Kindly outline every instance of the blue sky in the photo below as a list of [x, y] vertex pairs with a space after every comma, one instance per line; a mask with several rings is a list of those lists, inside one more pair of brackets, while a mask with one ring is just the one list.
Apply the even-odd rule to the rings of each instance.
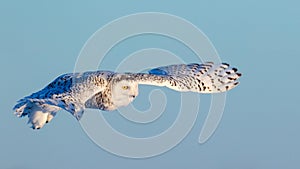
[[[291, 0], [277, 2], [268, 0], [262, 1], [236, 1], [232, 0], [220, 2], [213, 1], [205, 2], [193, 1], [179, 2], [155, 1], [111, 1], [106, 3], [97, 1], [84, 2], [56, 1], [47, 2], [35, 1], [14, 3], [10, 2], [1, 2], [0, 9], [1, 22], [0, 55], [2, 60], [0, 64], [1, 74], [1, 108], [0, 129], [1, 133], [0, 156], [0, 168], [6, 169], [69, 168], [77, 169], [106, 167], [115, 168], [159, 168], [166, 167], [181, 168], [185, 167], [218, 169], [223, 168], [265, 168], [285, 168], [294, 169], [299, 168], [300, 145], [299, 124], [300, 117], [298, 105], [300, 99], [299, 94], [299, 60], [300, 19], [299, 2]], [[40, 131], [34, 131], [26, 126], [26, 120], [13, 117], [12, 108], [17, 100], [43, 87], [57, 76], [64, 73], [73, 71], [78, 54], [88, 38], [98, 29], [114, 19], [138, 12], [165, 12], [184, 18], [194, 24], [207, 35], [216, 48], [222, 60], [237, 66], [243, 73], [240, 86], [228, 93], [225, 111], [221, 122], [216, 132], [205, 144], [198, 144], [197, 139], [203, 122], [206, 116], [205, 111], [208, 107], [203, 103], [209, 103], [204, 96], [202, 104], [204, 111], [200, 114], [192, 131], [180, 144], [170, 151], [156, 157], [145, 159], [129, 159], [113, 155], [100, 148], [91, 141], [82, 129], [80, 125], [70, 114], [63, 111], [48, 125]], [[149, 47], [157, 47], [156, 38], [152, 37], [147, 43]], [[145, 98], [140, 97], [136, 102], [145, 105], [149, 104]], [[114, 51], [120, 58], [125, 49], [121, 47], [118, 51]], [[167, 127], [162, 121], [156, 128], [162, 128]], [[189, 60], [189, 56], [182, 56], [184, 60]], [[136, 39], [133, 43], [143, 44]], [[118, 115], [114, 113], [109, 120]], [[166, 124], [172, 123], [167, 119]]]

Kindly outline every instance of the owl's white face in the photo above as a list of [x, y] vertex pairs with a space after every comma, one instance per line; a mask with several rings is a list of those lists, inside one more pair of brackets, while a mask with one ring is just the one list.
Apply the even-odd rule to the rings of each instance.
[[123, 80], [119, 82], [113, 84], [112, 89], [112, 102], [113, 102], [115, 106], [119, 107], [122, 106], [126, 106], [133, 101], [138, 94], [138, 83], [131, 81]]

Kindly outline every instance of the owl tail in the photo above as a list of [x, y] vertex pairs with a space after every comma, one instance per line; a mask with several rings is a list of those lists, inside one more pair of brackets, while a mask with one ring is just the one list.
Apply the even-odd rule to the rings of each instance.
[[56, 113], [60, 108], [46, 104], [42, 104], [38, 102], [32, 102], [30, 99], [26, 98], [22, 98], [18, 103], [13, 109], [14, 110], [14, 114], [18, 117], [23, 117], [28, 116], [29, 119], [27, 123], [32, 125], [31, 128], [35, 129], [39, 129], [43, 127], [46, 123], [50, 122], [56, 114]]

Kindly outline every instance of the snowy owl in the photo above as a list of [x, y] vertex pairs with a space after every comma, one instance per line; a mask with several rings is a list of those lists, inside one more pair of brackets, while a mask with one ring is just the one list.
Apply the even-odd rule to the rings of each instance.
[[142, 84], [145, 85], [164, 86], [177, 91], [182, 92], [213, 93], [225, 92], [237, 86], [239, 82], [237, 81], [241, 74], [237, 72], [237, 69], [232, 67], [225, 63], [219, 64], [215, 64], [211, 62], [200, 64], [195, 63], [189, 64], [181, 64], [165, 66], [152, 69], [146, 73], [117, 73], [109, 71], [93, 71], [81, 73], [72, 73], [61, 75], [41, 90], [19, 100], [13, 109], [16, 116], [21, 117], [28, 116], [28, 121], [33, 129], [40, 129], [53, 118], [61, 108], [69, 112], [79, 121], [86, 108], [98, 109], [106, 111], [111, 111], [116, 109], [121, 106], [125, 106], [132, 102], [138, 95], [138, 85]]

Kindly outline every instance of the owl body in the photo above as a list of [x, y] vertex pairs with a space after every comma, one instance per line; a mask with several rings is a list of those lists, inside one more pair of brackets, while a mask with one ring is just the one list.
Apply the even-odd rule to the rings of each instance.
[[147, 73], [119, 73], [108, 71], [93, 71], [81, 73], [72, 73], [61, 75], [43, 89], [19, 100], [13, 109], [18, 117], [23, 117], [28, 116], [28, 121], [32, 126], [33, 129], [39, 129], [52, 120], [59, 110], [63, 109], [69, 112], [79, 121], [86, 108], [97, 109], [108, 111], [114, 110], [122, 106], [126, 106], [134, 100], [138, 95], [138, 85], [144, 85], [163, 86], [181, 92], [215, 93], [228, 91], [238, 85], [238, 79], [241, 75], [236, 68], [232, 68], [227, 63], [217, 64], [210, 62], [202, 64], [182, 64], [165, 66], [152, 69]]
[[[114, 74], [109, 78], [107, 80], [107, 85], [106, 85], [104, 90], [97, 93], [90, 98], [85, 102], [85, 107], [88, 108], [98, 109], [107, 111], [111, 111], [117, 109], [118, 107], [125, 106], [132, 102], [134, 99], [138, 94], [138, 83], [132, 80], [130, 80], [124, 77], [124, 79], [120, 78], [118, 78], [123, 76], [124, 75], [122, 74]], [[126, 76], [128, 76], [128, 74], [123, 74]]]

